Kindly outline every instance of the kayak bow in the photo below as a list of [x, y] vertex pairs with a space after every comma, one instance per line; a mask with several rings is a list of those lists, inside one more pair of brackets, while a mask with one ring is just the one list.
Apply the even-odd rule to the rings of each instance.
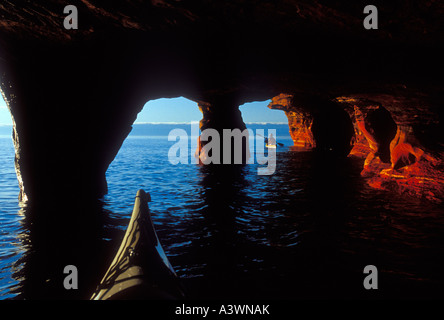
[[124, 299], [179, 299], [184, 298], [184, 292], [178, 278], [162, 248], [156, 233], [151, 219], [147, 202], [151, 200], [149, 193], [139, 190], [136, 197], [134, 207], [130, 221], [122, 242], [118, 251], [105, 275], [91, 298], [93, 300]]

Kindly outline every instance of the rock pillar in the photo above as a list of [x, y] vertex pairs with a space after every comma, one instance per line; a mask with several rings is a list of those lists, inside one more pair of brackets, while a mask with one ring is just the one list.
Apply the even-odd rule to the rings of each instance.
[[130, 96], [128, 88], [122, 80], [121, 90], [111, 90], [117, 83], [106, 73], [111, 71], [91, 73], [104, 58], [93, 51], [87, 59], [73, 49], [71, 53], [65, 50], [41, 51], [37, 47], [32, 50], [34, 54], [33, 59], [18, 59], [2, 65], [1, 88], [13, 119], [13, 138], [15, 150], [15, 166], [20, 188], [19, 201], [29, 201], [34, 204], [50, 204], [57, 201], [69, 203], [72, 201], [79, 202], [100, 196], [107, 192], [106, 171], [129, 132], [137, 114], [137, 108], [124, 108], [120, 106], [137, 105], [143, 108], [143, 103]]
[[249, 146], [249, 133], [245, 124], [238, 106], [232, 101], [223, 99], [211, 102], [198, 101], [198, 105], [203, 115], [200, 125], [201, 134], [198, 141], [198, 149], [196, 153], [202, 164], [239, 164], [248, 162], [250, 157]]

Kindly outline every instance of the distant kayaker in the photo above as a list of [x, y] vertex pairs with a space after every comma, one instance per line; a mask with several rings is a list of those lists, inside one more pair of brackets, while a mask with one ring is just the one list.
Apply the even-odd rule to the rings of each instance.
[[265, 138], [265, 141], [268, 146], [269, 145], [274, 145], [272, 146], [276, 145], [276, 140], [273, 135], [272, 132], [267, 140], [267, 138]]

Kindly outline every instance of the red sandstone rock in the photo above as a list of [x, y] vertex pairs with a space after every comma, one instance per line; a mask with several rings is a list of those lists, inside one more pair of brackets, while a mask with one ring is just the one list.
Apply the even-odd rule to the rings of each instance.
[[359, 104], [359, 107], [355, 106], [354, 110], [355, 142], [351, 155], [361, 157], [366, 159], [361, 175], [366, 178], [369, 186], [376, 189], [384, 190], [411, 197], [440, 202], [444, 199], [444, 181], [442, 177], [444, 169], [443, 155], [433, 156], [422, 147], [412, 132], [411, 125], [416, 120], [413, 116], [413, 119], [401, 118], [395, 137], [390, 141], [390, 163], [384, 163], [377, 155], [377, 151], [379, 147], [379, 143], [364, 121], [364, 119], [370, 110], [374, 110], [373, 102], [347, 97], [337, 98], [342, 102]]
[[267, 106], [271, 109], [284, 110], [288, 118], [289, 130], [295, 147], [307, 149], [315, 148], [325, 152], [334, 153], [338, 155], [344, 156], [348, 155], [354, 142], [352, 138], [354, 134], [353, 126], [347, 113], [333, 101], [317, 96], [295, 97], [294, 95], [288, 94], [282, 94], [273, 97], [271, 103]]
[[378, 174], [369, 179], [368, 184], [373, 187], [378, 189], [390, 191], [412, 197], [430, 200], [441, 203], [444, 198], [444, 179], [442, 179], [443, 165], [443, 161], [427, 157], [422, 157], [421, 159], [413, 164], [405, 166], [397, 170], [383, 170]]
[[292, 104], [293, 95], [287, 94], [283, 94], [273, 97], [271, 102], [267, 107], [271, 109], [283, 110], [288, 118], [289, 132], [292, 138], [294, 146], [307, 149], [313, 149], [316, 145], [311, 129], [313, 122], [313, 117], [309, 113], [299, 109], [296, 109]]

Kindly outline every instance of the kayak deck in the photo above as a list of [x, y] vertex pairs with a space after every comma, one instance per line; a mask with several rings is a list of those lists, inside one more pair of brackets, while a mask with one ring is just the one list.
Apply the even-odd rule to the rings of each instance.
[[178, 278], [162, 248], [154, 228], [150, 215], [148, 205], [151, 196], [142, 190], [138, 190], [131, 218], [125, 234], [119, 249], [111, 264], [99, 285], [90, 299], [95, 300], [122, 299], [179, 299], [184, 298], [184, 292]]

